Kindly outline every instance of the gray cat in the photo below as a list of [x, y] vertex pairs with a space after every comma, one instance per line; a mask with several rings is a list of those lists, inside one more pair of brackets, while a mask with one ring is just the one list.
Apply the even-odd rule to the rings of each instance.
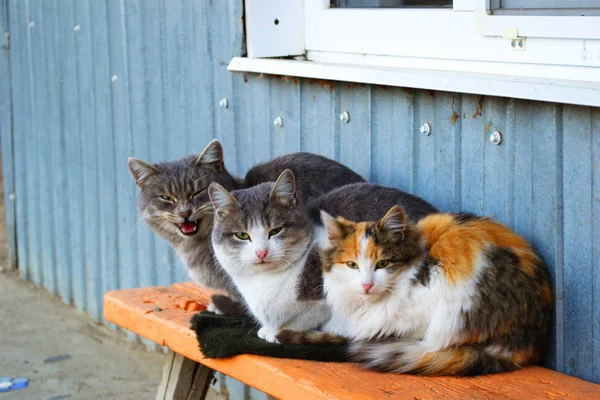
[[149, 164], [134, 158], [128, 160], [129, 169], [141, 191], [139, 197], [139, 208], [141, 216], [151, 229], [172, 245], [187, 267], [190, 277], [197, 283], [203, 286], [230, 291], [236, 297], [235, 289], [229, 277], [214, 260], [210, 238], [212, 227], [213, 208], [208, 198], [207, 187], [215, 181], [228, 190], [242, 188], [262, 182], [273, 181], [284, 168], [290, 168], [303, 177], [303, 182], [298, 189], [298, 196], [304, 202], [336, 187], [355, 182], [365, 182], [362, 177], [343, 165], [324, 157], [308, 153], [296, 153], [280, 157], [252, 168], [244, 180], [235, 178], [225, 169], [222, 145], [213, 139], [199, 156], [191, 156], [172, 161], [153, 164]]
[[286, 170], [280, 175], [275, 183], [263, 183], [247, 189], [230, 192], [215, 182], [209, 186], [209, 195], [215, 209], [214, 227], [212, 237], [215, 254], [221, 266], [227, 271], [242, 294], [250, 311], [260, 323], [259, 337], [272, 342], [277, 341], [276, 337], [281, 329], [311, 330], [317, 328], [330, 318], [329, 311], [324, 301], [323, 282], [319, 252], [323, 235], [327, 233], [321, 222], [311, 221], [311, 215], [318, 215], [323, 208], [334, 215], [350, 218], [368, 218], [377, 219], [384, 215], [391, 205], [402, 204], [415, 221], [428, 214], [438, 212], [435, 208], [420, 198], [396, 189], [368, 183], [362, 183], [347, 185], [321, 196], [305, 207], [297, 197], [296, 182], [293, 172]]

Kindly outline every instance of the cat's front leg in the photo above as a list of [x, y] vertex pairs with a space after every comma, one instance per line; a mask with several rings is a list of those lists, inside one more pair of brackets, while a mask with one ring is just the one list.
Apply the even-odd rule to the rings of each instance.
[[279, 342], [276, 337], [280, 330], [279, 328], [276, 328], [268, 326], [264, 326], [259, 329], [258, 333], [258, 337], [268, 342], [273, 343], [279, 343]]

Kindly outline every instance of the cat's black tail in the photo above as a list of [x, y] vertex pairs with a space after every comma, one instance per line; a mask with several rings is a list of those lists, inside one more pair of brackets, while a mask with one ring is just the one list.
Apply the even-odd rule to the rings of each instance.
[[424, 342], [411, 340], [398, 340], [382, 342], [360, 342], [353, 344], [350, 348], [350, 359], [371, 369], [383, 372], [389, 372], [422, 375], [453, 375], [468, 376], [498, 373], [513, 371], [520, 368], [524, 365], [537, 360], [537, 353], [526, 354], [522, 351], [514, 352], [504, 352], [488, 346], [478, 344], [472, 345], [460, 345], [429, 353]]

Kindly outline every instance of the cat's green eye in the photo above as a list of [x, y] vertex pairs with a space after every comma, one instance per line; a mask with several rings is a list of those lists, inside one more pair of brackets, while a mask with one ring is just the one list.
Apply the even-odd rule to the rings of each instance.
[[278, 228], [271, 229], [269, 232], [269, 238], [278, 234], [282, 231], [283, 228], [282, 227], [278, 227]]
[[242, 240], [249, 240], [250, 238], [249, 234], [246, 232], [237, 232], [233, 234], [239, 239]]
[[387, 267], [390, 263], [390, 261], [388, 260], [382, 260], [376, 263], [376, 269], [379, 269]]
[[204, 191], [204, 189], [200, 190], [199, 190], [195, 192], [190, 196], [189, 200], [192, 200]]
[[349, 261], [345, 264], [347, 264], [347, 266], [353, 269], [358, 269], [358, 265], [355, 262]]
[[176, 201], [176, 199], [174, 197], [166, 195], [161, 195], [160, 198], [165, 201], [172, 203], [175, 203]]

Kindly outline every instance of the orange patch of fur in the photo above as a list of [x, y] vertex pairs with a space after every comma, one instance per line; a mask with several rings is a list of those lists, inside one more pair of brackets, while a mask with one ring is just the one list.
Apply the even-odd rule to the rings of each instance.
[[511, 355], [511, 359], [516, 365], [523, 366], [538, 362], [540, 357], [538, 351], [534, 348], [530, 346], [526, 349], [514, 351]]
[[[349, 261], [356, 261], [360, 254], [360, 246], [359, 239], [364, 235], [366, 223], [358, 223], [354, 225], [355, 231], [341, 240], [338, 246], [342, 251], [337, 253], [334, 262], [337, 264], [344, 264]], [[339, 218], [337, 219], [345, 223], [351, 223]]]
[[425, 353], [417, 363], [415, 366], [415, 370], [428, 371], [430, 375], [445, 374], [458, 374], [465, 370], [467, 365], [472, 364], [477, 354], [467, 347], [457, 347], [459, 348], [448, 349], [444, 349], [437, 352], [429, 353]]
[[488, 245], [510, 249], [516, 254], [524, 272], [533, 277], [538, 264], [538, 258], [525, 240], [513, 232], [506, 226], [491, 220], [473, 220], [459, 225], [451, 214], [437, 214], [425, 218], [419, 222], [418, 227], [424, 235], [426, 244], [430, 249], [430, 256], [440, 261], [440, 265], [449, 281], [453, 284], [460, 281], [472, 278], [475, 271], [476, 258], [481, 254]]
[[[354, 232], [346, 237], [339, 243], [339, 247], [344, 250], [337, 253], [334, 261], [336, 265], [345, 265], [346, 262], [351, 261], [357, 262], [362, 250], [362, 241], [366, 234], [367, 222], [355, 223], [347, 221], [343, 221], [345, 224], [354, 224]], [[374, 239], [370, 237], [368, 239], [366, 251], [366, 256], [375, 262], [379, 261], [382, 256], [382, 249], [376, 245]], [[342, 221], [342, 218], [337, 219]]]

